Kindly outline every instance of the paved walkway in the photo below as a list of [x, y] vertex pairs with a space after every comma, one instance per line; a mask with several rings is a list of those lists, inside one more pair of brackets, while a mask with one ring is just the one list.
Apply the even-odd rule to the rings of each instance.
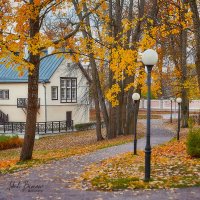
[[[156, 200], [179, 199], [183, 200], [190, 199], [200, 199], [200, 188], [196, 187], [183, 189], [169, 190], [153, 190], [145, 191], [141, 190], [114, 192], [86, 191], [82, 190], [82, 191], [69, 188], [70, 181], [80, 174], [83, 171], [84, 167], [94, 162], [98, 162], [104, 159], [115, 156], [120, 153], [128, 152], [133, 150], [133, 145], [131, 143], [100, 150], [83, 156], [76, 156], [58, 161], [54, 161], [48, 164], [18, 172], [8, 175], [4, 175], [0, 177], [0, 200], [13, 200], [45, 199], [83, 200], [99, 200], [103, 199], [108, 200], [134, 200], [132, 199], [141, 200], [149, 199]], [[173, 137], [173, 133], [163, 128], [162, 120], [152, 120], [152, 134], [151, 141], [152, 145], [160, 144], [169, 141]], [[145, 139], [143, 138], [138, 141], [138, 149], [144, 149], [145, 145]]]

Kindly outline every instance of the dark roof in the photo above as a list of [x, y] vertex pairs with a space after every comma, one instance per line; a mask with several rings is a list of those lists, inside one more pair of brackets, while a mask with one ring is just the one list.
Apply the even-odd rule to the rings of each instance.
[[[49, 56], [43, 59], [42, 60], [40, 64], [39, 75], [39, 82], [44, 81], [49, 81], [51, 77], [60, 65], [64, 59], [63, 57], [58, 57], [55, 55], [51, 55], [53, 56]], [[16, 65], [13, 67], [6, 68], [5, 65], [5, 64], [0, 63], [0, 83], [11, 82], [28, 82], [28, 71], [25, 71], [23, 76], [19, 77], [18, 72], [16, 69], [17, 65]], [[2, 60], [1, 61], [2, 63]]]

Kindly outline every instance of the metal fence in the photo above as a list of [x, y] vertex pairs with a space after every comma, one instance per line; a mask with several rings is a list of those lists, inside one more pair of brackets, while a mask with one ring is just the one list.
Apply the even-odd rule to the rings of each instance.
[[[59, 133], [64, 132], [73, 131], [73, 120], [69, 121], [57, 121], [41, 122], [37, 122], [36, 125], [36, 133], [38, 134], [42, 134]], [[1, 132], [6, 133], [24, 133], [25, 131], [26, 123], [24, 122], [6, 122], [1, 124]]]

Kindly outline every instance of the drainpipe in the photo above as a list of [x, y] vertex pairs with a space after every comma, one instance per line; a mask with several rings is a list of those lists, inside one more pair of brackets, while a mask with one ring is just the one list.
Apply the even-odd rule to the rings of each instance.
[[46, 91], [46, 85], [47, 81], [45, 80], [42, 81], [42, 83], [44, 88], [44, 92], [45, 106], [45, 122], [47, 122], [47, 104]]

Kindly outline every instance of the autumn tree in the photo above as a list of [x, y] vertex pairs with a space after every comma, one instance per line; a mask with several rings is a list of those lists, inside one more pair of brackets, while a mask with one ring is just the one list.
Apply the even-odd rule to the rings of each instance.
[[[148, 20], [147, 15], [152, 15], [156, 1], [152, 4], [150, 9], [148, 9], [143, 0], [137, 2], [130, 0], [132, 1], [113, 1], [105, 2], [91, 17], [84, 21], [85, 22], [81, 27], [82, 33], [79, 39], [79, 53], [87, 57], [84, 59], [89, 62], [91, 66], [95, 66], [94, 70], [96, 71], [97, 75], [93, 73], [92, 77], [98, 86], [95, 95], [99, 94], [94, 98], [98, 98], [101, 106], [101, 110], [103, 114], [103, 118], [106, 123], [107, 135], [108, 138], [113, 138], [121, 134], [127, 134], [132, 133], [133, 111], [133, 103], [131, 98], [133, 91], [139, 91], [147, 89], [143, 86], [140, 85], [144, 85], [146, 77], [144, 72], [144, 68], [140, 62], [138, 62], [138, 52], [146, 49], [155, 47], [155, 40], [152, 40], [144, 30], [149, 29], [145, 24]], [[105, 107], [105, 99], [107, 99], [110, 103], [108, 108]], [[86, 1], [85, 10], [89, 4], [89, 1]], [[154, 79], [156, 84], [156, 73], [154, 73]], [[155, 87], [155, 91], [158, 90], [159, 86]], [[102, 75], [106, 80], [102, 81]], [[78, 9], [76, 11], [79, 15]], [[92, 56], [93, 61], [90, 60]], [[74, 6], [76, 3], [74, 0]]]
[[[74, 42], [71, 38], [76, 34], [82, 22], [78, 20], [78, 23], [69, 25], [64, 32], [58, 31], [56, 35], [50, 34], [45, 34], [42, 30], [45, 20], [49, 15], [53, 18], [56, 13], [65, 9], [67, 14], [70, 6], [70, 1], [58, 1], [44, 0], [40, 1], [36, 0], [32, 0], [28, 1], [17, 1], [10, 14], [10, 19], [6, 21], [8, 13], [0, 19], [7, 22], [2, 29], [1, 36], [1, 56], [6, 58], [11, 61], [7, 64], [15, 63], [20, 76], [25, 70], [28, 70], [28, 103], [26, 121], [26, 125], [24, 141], [21, 153], [20, 160], [26, 160], [31, 159], [34, 145], [36, 126], [38, 102], [38, 88], [39, 68], [41, 59], [44, 59], [43, 50], [49, 47], [53, 47], [55, 51], [51, 54], [58, 54], [69, 53], [70, 48]], [[96, 3], [91, 9], [84, 13], [83, 19], [89, 15], [100, 6], [100, 3]], [[24, 46], [27, 46], [29, 54], [28, 59], [24, 59]], [[82, 0], [78, 3], [82, 4]]]
[[[122, 134], [129, 134], [133, 132], [133, 102], [131, 96], [134, 91], [141, 93], [144, 97], [147, 92], [145, 68], [139, 60], [140, 53], [149, 48], [154, 48], [161, 54], [163, 45], [167, 49], [171, 49], [170, 54], [165, 51], [161, 58], [163, 62], [167, 58], [173, 62], [175, 67], [181, 72], [179, 79], [176, 77], [180, 84], [179, 91], [183, 98], [183, 103], [182, 110], [184, 118], [184, 126], [187, 126], [188, 110], [188, 92], [185, 85], [188, 79], [187, 68], [187, 33], [188, 23], [191, 16], [187, 4], [184, 0], [180, 1], [160, 0], [147, 1], [143, 0], [136, 1], [132, 0], [111, 0], [107, 1], [99, 0], [69, 0], [64, 1], [40, 0], [30, 0], [29, 2], [22, 0], [17, 0], [13, 9], [9, 9], [11, 5], [4, 4], [4, 10], [0, 12], [1, 28], [0, 26], [1, 57], [6, 57], [18, 65], [18, 69], [20, 74], [25, 70], [29, 70], [28, 81], [28, 102], [25, 137], [21, 155], [21, 160], [31, 159], [33, 150], [36, 125], [38, 90], [38, 81], [40, 61], [46, 57], [41, 52], [48, 47], [54, 47], [53, 55], [57, 54], [62, 55], [76, 63], [79, 68], [90, 84], [91, 92], [95, 104], [97, 127], [96, 125], [97, 140], [102, 140], [101, 125], [101, 112], [106, 127], [107, 137], [110, 139]], [[160, 74], [162, 73], [162, 61], [155, 68], [152, 73], [153, 84], [152, 91], [155, 96], [160, 95], [160, 89], [162, 85]], [[24, 46], [28, 47], [29, 55], [29, 59], [24, 59]], [[195, 14], [195, 3], [190, 1], [191, 8]], [[89, 70], [84, 69], [82, 63], [89, 63]], [[198, 19], [198, 15], [194, 14], [193, 19]], [[173, 45], [178, 48], [174, 53]], [[173, 57], [179, 51], [179, 56]], [[106, 107], [106, 101], [110, 103]], [[1, 4], [5, 1], [1, 0]], [[16, 52], [20, 53], [16, 56]]]
[[[176, 1], [178, 2], [170, 1], [164, 1], [160, 0], [158, 3], [158, 10], [157, 19], [156, 23], [149, 32], [150, 36], [156, 40], [156, 44], [160, 46], [163, 62], [165, 66], [167, 59], [171, 66], [171, 75], [167, 82], [173, 86], [171, 87], [172, 91], [171, 96], [181, 96], [183, 101], [182, 102], [182, 127], [188, 127], [189, 111], [189, 93], [187, 61], [188, 55], [188, 30], [191, 26], [191, 13], [189, 10], [188, 4], [184, 1]], [[162, 73], [161, 69], [160, 71], [161, 75]], [[165, 87], [165, 85], [162, 86]]]

